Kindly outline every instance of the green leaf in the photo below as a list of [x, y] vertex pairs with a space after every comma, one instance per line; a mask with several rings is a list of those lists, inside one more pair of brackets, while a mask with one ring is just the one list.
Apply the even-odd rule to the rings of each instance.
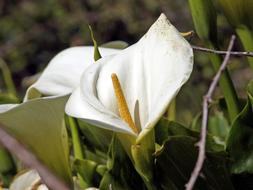
[[11, 179], [16, 172], [16, 167], [14, 163], [14, 161], [12, 157], [7, 150], [2, 147], [0, 147], [0, 183], [3, 183], [4, 186], [8, 186], [11, 180]]
[[[178, 190], [185, 189], [184, 185], [186, 184], [190, 177], [192, 171], [195, 165], [196, 160], [198, 151], [195, 145], [197, 141], [196, 138], [189, 137], [185, 136], [174, 136], [167, 139], [162, 147], [162, 149], [156, 153], [156, 179], [160, 184], [162, 188], [160, 189], [168, 190], [166, 189]], [[194, 189], [196, 190], [200, 190], [204, 189], [209, 190], [232, 190], [233, 188], [229, 177], [229, 173], [226, 167], [226, 156], [221, 152], [219, 153], [206, 153], [206, 157], [204, 165], [200, 176], [198, 179]]]
[[124, 41], [120, 41], [119, 40], [115, 41], [112, 41], [102, 44], [101, 47], [109, 48], [118, 49], [124, 49], [128, 47], [130, 45], [126, 42]]
[[[217, 26], [216, 11], [213, 4], [212, 0], [189, 0], [189, 3], [194, 24], [197, 33], [201, 40], [203, 40], [207, 47], [213, 49], [218, 49], [217, 34]], [[222, 74], [219, 83], [225, 98], [228, 108], [230, 119], [232, 122], [240, 110], [239, 105], [239, 101], [233, 84], [228, 71], [227, 68]], [[221, 56], [213, 54], [209, 54], [209, 57], [212, 63], [215, 72], [217, 72], [222, 62]]]
[[11, 103], [19, 103], [19, 99], [15, 96], [13, 94], [5, 93], [0, 93], [0, 104]]
[[[209, 114], [208, 121], [208, 134], [213, 137], [213, 138], [216, 143], [221, 145], [225, 147], [226, 142], [229, 131], [231, 127], [230, 126], [226, 118], [223, 113], [223, 112], [215, 110], [213, 114]], [[192, 123], [190, 128], [193, 130], [200, 131], [201, 127], [202, 113], [199, 113], [194, 119]]]
[[4, 81], [9, 94], [11, 94], [15, 97], [17, 97], [17, 94], [15, 85], [12, 78], [11, 72], [8, 66], [4, 61], [4, 60], [0, 58], [0, 69], [2, 73], [3, 79]]
[[96, 61], [100, 59], [102, 57], [99, 51], [97, 43], [94, 37], [93, 31], [90, 25], [89, 26], [90, 34], [93, 42], [94, 48], [94, 60]]
[[80, 175], [85, 182], [86, 184], [86, 188], [98, 185], [95, 181], [96, 175], [96, 173], [97, 163], [90, 160], [79, 159], [75, 159], [73, 163], [73, 168], [76, 173]]
[[[220, 6], [225, 15], [229, 22], [234, 28], [242, 43], [246, 51], [253, 51], [253, 11], [252, 13], [253, 7], [253, 1], [251, 0], [218, 0]], [[248, 60], [252, 69], [253, 69], [253, 58], [251, 57], [247, 57]]]
[[50, 98], [36, 99], [20, 104], [5, 112], [0, 113], [0, 122], [5, 126], [7, 131], [21, 142], [27, 146], [38, 158], [56, 174], [63, 179], [66, 183], [71, 183], [71, 175], [69, 161], [69, 155], [68, 138], [66, 130], [64, 123], [64, 109], [68, 96], [62, 97], [54, 97]]
[[253, 2], [250, 0], [218, 0], [219, 4], [226, 16], [229, 21], [233, 26], [240, 27], [241, 25], [245, 25], [250, 27], [253, 21], [253, 13], [252, 15]]
[[[236, 32], [240, 39], [241, 43], [242, 43], [245, 50], [248, 51], [253, 51], [253, 28], [251, 29], [249, 29], [249, 28], [245, 26], [241, 26], [241, 27], [236, 28]], [[249, 63], [252, 69], [253, 69], [253, 58], [251, 57], [247, 57]], [[253, 6], [253, 1], [251, 1], [251, 2]]]
[[216, 11], [211, 0], [189, 0], [189, 3], [192, 16], [195, 27], [195, 29], [198, 35], [202, 40], [207, 41], [211, 41], [215, 43], [216, 43], [217, 39], [217, 24], [216, 20], [217, 16], [216, 15]]
[[109, 145], [110, 145], [112, 137], [112, 133], [111, 131], [96, 127], [81, 120], [77, 120], [81, 131], [84, 138], [84, 143], [89, 149], [94, 151], [97, 149], [103, 152], [107, 153]]
[[234, 122], [230, 131], [227, 143], [227, 149], [232, 160], [231, 170], [232, 172], [237, 174], [245, 172], [253, 173], [253, 119], [252, 121], [253, 115], [253, 81], [251, 81], [248, 86], [248, 101], [246, 105], [242, 111], [238, 116]]
[[119, 140], [114, 136], [112, 140], [108, 154], [108, 161], [107, 166], [108, 170], [104, 175], [101, 181], [99, 189], [102, 190], [114, 189], [121, 190], [133, 190], [135, 189], [142, 190], [146, 189], [141, 178], [135, 170], [133, 166], [131, 161], [128, 156], [125, 152]]
[[222, 112], [216, 111], [213, 116], [209, 116], [208, 123], [208, 133], [218, 138], [216, 139], [218, 140], [223, 144], [224, 142], [224, 145], [227, 138], [227, 136], [230, 130], [230, 127], [227, 120], [224, 116]]
[[[176, 136], [183, 136], [192, 137], [198, 139], [199, 139], [199, 135], [200, 136], [198, 131], [193, 131], [188, 128], [187, 128], [180, 124], [173, 121], [170, 121], [165, 118], [161, 118], [160, 120], [155, 127], [156, 142], [161, 145], [171, 137]], [[215, 142], [215, 138], [211, 135], [207, 135], [207, 149], [211, 151], [220, 151], [224, 150], [224, 147], [222, 145], [218, 144]]]

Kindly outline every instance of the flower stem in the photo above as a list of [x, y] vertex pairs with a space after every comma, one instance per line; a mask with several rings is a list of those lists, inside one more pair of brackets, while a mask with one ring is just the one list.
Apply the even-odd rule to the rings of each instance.
[[12, 78], [11, 73], [7, 65], [4, 60], [0, 58], [0, 69], [2, 70], [3, 78], [3, 79], [5, 82], [8, 92], [16, 97], [17, 97], [17, 94], [15, 86]]
[[[230, 119], [230, 121], [231, 123], [236, 116], [237, 116], [240, 111], [239, 100], [234, 86], [229, 74], [229, 70], [225, 69], [221, 76], [219, 83], [220, 86], [224, 95]], [[221, 64], [221, 58], [219, 55], [213, 54], [209, 54], [210, 59], [214, 68], [215, 72], [217, 72]], [[208, 44], [209, 48], [217, 48], [213, 43], [209, 42]]]
[[169, 120], [173, 120], [171, 121], [176, 120], [176, 98], [174, 98], [171, 102], [167, 111], [166, 116], [168, 119]]
[[[243, 45], [245, 50], [248, 51], [253, 51], [253, 32], [245, 26], [246, 27], [241, 27], [236, 29], [236, 32], [240, 39]], [[251, 69], [253, 69], [253, 58], [251, 57], [246, 58], [248, 59]]]
[[82, 149], [79, 135], [78, 130], [78, 125], [74, 118], [70, 117], [68, 117], [69, 125], [71, 132], [72, 139], [73, 145], [74, 154], [74, 158], [80, 159], [84, 159], [84, 155]]
[[[84, 158], [84, 154], [82, 150], [79, 134], [78, 130], [78, 126], [77, 121], [73, 118], [69, 116], [68, 117], [68, 121], [71, 132], [73, 147], [74, 154], [74, 158], [77, 159], [83, 160]], [[81, 173], [77, 173], [77, 176], [79, 180], [79, 185], [84, 188], [87, 188], [88, 186], [88, 184], [83, 178], [80, 174]]]

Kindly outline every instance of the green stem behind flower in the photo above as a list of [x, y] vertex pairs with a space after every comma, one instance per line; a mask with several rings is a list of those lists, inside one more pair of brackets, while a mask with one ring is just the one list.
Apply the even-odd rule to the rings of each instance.
[[17, 94], [15, 86], [12, 78], [11, 73], [7, 65], [4, 60], [0, 58], [0, 68], [2, 72], [3, 78], [3, 79], [7, 88], [8, 92], [9, 93], [15, 96], [16, 98], [17, 96]]
[[[72, 138], [73, 150], [74, 154], [74, 158], [77, 159], [83, 160], [84, 159], [84, 155], [81, 144], [78, 129], [78, 125], [75, 119], [69, 116], [68, 117], [68, 121], [71, 133]], [[81, 187], [86, 188], [89, 186], [88, 184], [78, 172], [77, 174], [77, 178], [78, 176], [79, 182]]]
[[172, 121], [176, 120], [176, 96], [171, 102], [168, 109], [166, 113], [166, 117], [168, 120], [172, 120]]
[[[226, 69], [221, 76], [219, 83], [220, 86], [224, 95], [224, 96], [228, 110], [229, 115], [230, 119], [230, 122], [232, 122], [234, 118], [238, 115], [240, 111], [239, 100], [234, 86], [229, 74], [229, 71]], [[219, 55], [213, 54], [209, 54], [210, 59], [212, 63], [213, 67], [216, 73], [218, 71], [221, 64], [221, 58]], [[217, 49], [217, 46], [210, 42], [209, 42], [206, 44], [210, 47], [208, 48]]]
[[[215, 8], [211, 0], [189, 0], [189, 3], [194, 24], [197, 33], [201, 40], [210, 48], [218, 49], [217, 21], [217, 17]], [[224, 95], [228, 109], [230, 120], [231, 122], [236, 117], [239, 112], [239, 103], [237, 95], [233, 84], [229, 74], [228, 70], [225, 70], [222, 74], [219, 83], [221, 89]], [[209, 55], [211, 60], [213, 67], [216, 73], [218, 71], [222, 61], [221, 57], [215, 54]]]
[[78, 125], [74, 118], [70, 117], [68, 117], [69, 126], [71, 131], [72, 141], [73, 144], [74, 158], [80, 159], [84, 159], [84, 155], [83, 153], [81, 144], [78, 130]]
[[[248, 28], [245, 26], [244, 27], [240, 27], [236, 28], [236, 32], [240, 39], [243, 45], [245, 50], [248, 51], [253, 51], [253, 31], [252, 31]], [[248, 57], [248, 60], [251, 67], [253, 70], [253, 59], [252, 57]]]

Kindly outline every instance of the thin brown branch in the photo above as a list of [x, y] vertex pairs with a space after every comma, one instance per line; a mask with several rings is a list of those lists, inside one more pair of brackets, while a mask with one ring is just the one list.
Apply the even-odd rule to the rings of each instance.
[[205, 154], [206, 138], [207, 133], [208, 113], [208, 105], [211, 100], [216, 87], [219, 81], [220, 77], [222, 73], [225, 69], [228, 63], [230, 56], [231, 51], [233, 47], [235, 39], [235, 35], [233, 35], [230, 40], [229, 47], [228, 45], [228, 50], [226, 51], [226, 55], [218, 71], [213, 79], [212, 83], [211, 83], [207, 93], [203, 98], [203, 110], [202, 123], [200, 135], [200, 139], [197, 145], [199, 147], [199, 151], [197, 160], [194, 168], [190, 178], [188, 182], [185, 186], [186, 186], [186, 190], [192, 190], [197, 179], [203, 166], [205, 158]]
[[[217, 54], [226, 55], [227, 53], [227, 51], [223, 51], [211, 49], [206, 48], [193, 45], [192, 44], [192, 48], [197, 51], [201, 51], [203, 52]], [[246, 51], [242, 52], [238, 51], [231, 51], [230, 53], [231, 57], [232, 55], [235, 56], [244, 56], [253, 57], [253, 52]]]
[[0, 123], [0, 143], [6, 148], [14, 155], [18, 158], [28, 167], [36, 169], [42, 179], [45, 183], [50, 189], [59, 190], [70, 190], [70, 188], [63, 182], [57, 177], [49, 171], [47, 167], [42, 164], [31, 152], [20, 143], [17, 140], [4, 130], [4, 126]]

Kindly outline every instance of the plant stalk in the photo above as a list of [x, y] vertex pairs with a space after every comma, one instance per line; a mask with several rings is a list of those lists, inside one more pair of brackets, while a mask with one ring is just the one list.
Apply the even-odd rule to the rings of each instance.
[[[220, 78], [219, 83], [221, 89], [222, 89], [228, 110], [230, 121], [231, 124], [232, 122], [237, 115], [238, 115], [240, 111], [239, 100], [234, 86], [229, 74], [229, 70], [225, 69]], [[210, 59], [212, 63], [213, 67], [216, 73], [218, 71], [221, 64], [221, 58], [219, 55], [213, 54], [209, 54]], [[217, 45], [216, 47], [213, 43], [209, 42], [208, 44], [209, 48], [213, 48], [217, 49]]]
[[[236, 32], [240, 39], [243, 45], [245, 50], [248, 51], [253, 51], [253, 31], [252, 31], [248, 28], [246, 26], [244, 27], [240, 27], [236, 28]], [[253, 69], [253, 58], [251, 57], [249, 57], [247, 58], [250, 65], [251, 69]]]

